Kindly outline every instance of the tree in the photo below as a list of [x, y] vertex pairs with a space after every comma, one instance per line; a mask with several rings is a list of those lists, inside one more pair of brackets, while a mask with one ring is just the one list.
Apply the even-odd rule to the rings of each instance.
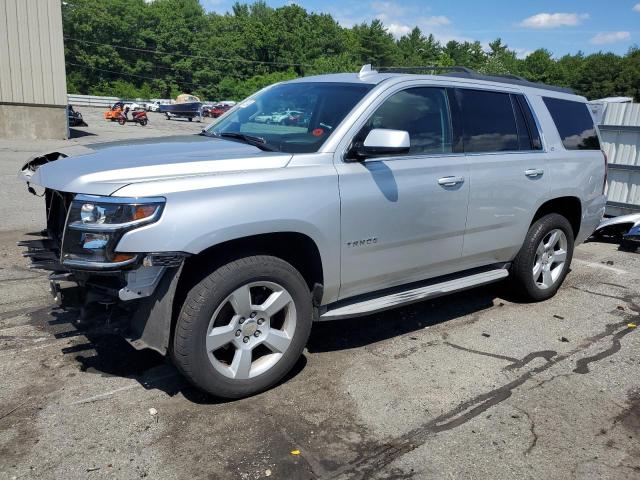
[[498, 37], [485, 48], [478, 42], [450, 41], [442, 46], [433, 36], [416, 27], [396, 40], [379, 19], [349, 28], [341, 27], [331, 15], [310, 12], [295, 3], [272, 9], [263, 0], [252, 3], [235, 3], [227, 14], [206, 13], [198, 0], [65, 0], [62, 6], [68, 92], [95, 93], [125, 97], [169, 98], [183, 92], [194, 93], [204, 99], [239, 99], [270, 82], [305, 75], [349, 71], [356, 72], [362, 64], [371, 63], [375, 66], [453, 66], [465, 66], [486, 74], [518, 74], [530, 80], [570, 87], [589, 98], [616, 95], [633, 96], [640, 101], [640, 52], [636, 46], [623, 56], [603, 52], [586, 56], [581, 52], [556, 59], [548, 50], [538, 49], [523, 60]]
[[382, 22], [378, 19], [375, 19], [369, 24], [364, 23], [353, 27], [351, 31], [352, 46], [355, 47], [356, 56], [362, 64], [372, 64], [376, 66], [390, 66], [397, 62], [396, 46], [392, 35], [388, 33]]

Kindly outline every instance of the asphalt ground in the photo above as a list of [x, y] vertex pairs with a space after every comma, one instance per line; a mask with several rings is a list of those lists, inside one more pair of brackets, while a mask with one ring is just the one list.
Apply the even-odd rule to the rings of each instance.
[[[0, 478], [100, 478], [339, 479], [636, 479], [640, 478], [640, 334], [633, 325], [640, 322], [640, 256], [606, 243], [587, 243], [577, 248], [570, 274], [555, 298], [542, 303], [524, 304], [512, 299], [506, 282], [358, 319], [315, 324], [307, 350], [290, 375], [273, 390], [241, 401], [220, 401], [203, 394], [187, 384], [171, 364], [154, 352], [134, 350], [122, 339], [97, 326], [77, 327], [77, 312], [57, 310], [50, 297], [46, 273], [28, 269], [17, 243], [26, 233], [43, 227], [43, 199], [30, 196], [14, 174], [31, 155], [65, 143], [0, 141]], [[82, 143], [200, 131], [199, 123], [166, 120], [152, 113], [148, 127], [105, 123], [99, 110], [79, 108], [89, 124], [69, 142]]]

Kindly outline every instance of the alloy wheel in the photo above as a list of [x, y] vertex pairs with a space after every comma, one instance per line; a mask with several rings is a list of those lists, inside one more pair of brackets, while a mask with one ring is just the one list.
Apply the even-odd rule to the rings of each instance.
[[232, 292], [218, 307], [212, 317], [207, 330], [206, 349], [209, 360], [217, 371], [229, 378], [241, 380], [255, 377], [271, 369], [282, 357], [291, 343], [296, 327], [296, 310], [292, 296], [285, 288], [275, 282], [261, 281], [243, 285]]
[[562, 229], [554, 229], [544, 236], [537, 248], [533, 265], [532, 270], [533, 279], [537, 287], [541, 289], [548, 289], [555, 285], [561, 276], [564, 269], [567, 257], [568, 242], [566, 235]]

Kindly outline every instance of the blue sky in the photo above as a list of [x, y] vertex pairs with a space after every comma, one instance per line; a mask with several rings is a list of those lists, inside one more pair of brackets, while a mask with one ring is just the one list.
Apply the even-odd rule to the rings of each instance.
[[[480, 40], [484, 45], [498, 36], [521, 56], [541, 47], [550, 50], [555, 56], [582, 51], [586, 53], [608, 51], [623, 54], [633, 45], [640, 45], [640, 0], [593, 0], [539, 1], [496, 0], [492, 1], [468, 0], [373, 0], [369, 1], [341, 0], [294, 0], [297, 4], [311, 11], [329, 13], [343, 25], [348, 26], [377, 18], [381, 19], [395, 36], [400, 36], [417, 24], [424, 32], [433, 33], [440, 41], [457, 40]], [[223, 13], [229, 9], [235, 0], [199, 0], [207, 10]], [[269, 5], [276, 7], [293, 2], [289, 0], [266, 0]]]

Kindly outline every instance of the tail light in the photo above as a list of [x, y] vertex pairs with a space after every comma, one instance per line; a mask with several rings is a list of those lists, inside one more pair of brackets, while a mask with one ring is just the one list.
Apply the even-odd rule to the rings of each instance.
[[608, 159], [607, 155], [604, 150], [601, 150], [602, 153], [604, 158], [604, 176], [602, 192], [604, 195], [606, 188], [608, 176]]

